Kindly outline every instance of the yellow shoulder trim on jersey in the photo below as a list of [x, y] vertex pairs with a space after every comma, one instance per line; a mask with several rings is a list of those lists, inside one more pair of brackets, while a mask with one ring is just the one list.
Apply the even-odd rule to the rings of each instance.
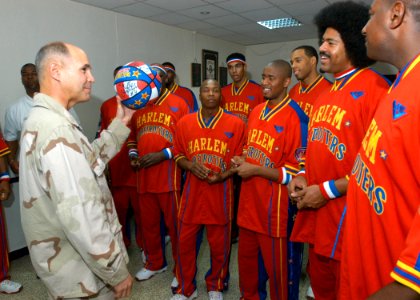
[[0, 151], [0, 157], [6, 156], [7, 155], [11, 153], [11, 150], [10, 152], [9, 148], [4, 149], [6, 150]]
[[391, 272], [390, 276], [396, 281], [403, 285], [404, 285], [412, 289], [418, 293], [420, 294], [420, 287], [407, 280], [403, 277], [400, 276], [394, 272]]
[[397, 266], [405, 271], [410, 273], [420, 278], [420, 272], [416, 270], [412, 267], [400, 261], [397, 261]]

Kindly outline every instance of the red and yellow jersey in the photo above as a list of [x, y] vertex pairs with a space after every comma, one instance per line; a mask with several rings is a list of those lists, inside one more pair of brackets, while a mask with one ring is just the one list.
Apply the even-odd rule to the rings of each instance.
[[[136, 187], [136, 174], [130, 166], [130, 162], [128, 157], [127, 142], [121, 147], [121, 149], [109, 163], [108, 165], [109, 169], [109, 174], [112, 186], [115, 187], [121, 186]], [[106, 129], [115, 117], [117, 110], [117, 101], [115, 96], [105, 101], [102, 105], [100, 109], [101, 115], [100, 127], [100, 131]]]
[[[185, 100], [169, 92], [169, 90], [165, 90], [161, 96], [153, 103], [149, 103], [143, 108], [135, 112], [131, 121], [131, 132], [128, 141], [129, 147], [136, 147], [140, 158], [149, 153], [158, 152], [168, 148], [172, 148], [173, 146], [176, 124], [184, 116], [190, 112]], [[173, 191], [180, 189], [180, 170], [172, 159], [168, 159], [150, 167], [139, 169], [138, 184], [138, 189], [139, 193], [161, 193]]]
[[[188, 115], [181, 119], [178, 125], [174, 147], [175, 161], [185, 158], [192, 162], [196, 162], [202, 164], [215, 173], [222, 173], [228, 170], [231, 166], [231, 159], [237, 155], [241, 155], [244, 143], [245, 125], [239, 118], [227, 112], [220, 108], [217, 114], [210, 120], [207, 123], [203, 118], [200, 110], [196, 113]], [[198, 224], [226, 224], [232, 219], [233, 193], [232, 178], [229, 178], [223, 182], [214, 184], [209, 184], [205, 181], [201, 180], [188, 171], [183, 191], [178, 217], [183, 223]]]
[[198, 104], [195, 96], [193, 92], [189, 89], [185, 87], [181, 86], [174, 82], [173, 86], [171, 87], [170, 92], [184, 99], [187, 103], [190, 109], [190, 112], [196, 112], [198, 109]]
[[329, 91], [331, 88], [331, 83], [321, 75], [318, 75], [314, 82], [307, 86], [304, 85], [301, 81], [294, 85], [289, 92], [290, 98], [297, 102], [302, 109], [308, 117], [311, 117], [313, 109], [313, 105], [322, 92]]
[[246, 161], [253, 164], [269, 168], [275, 168], [279, 170], [279, 181], [275, 182], [261, 177], [255, 176], [242, 179], [238, 216], [238, 225], [247, 229], [274, 237], [286, 237], [289, 201], [286, 178], [295, 175], [304, 164], [304, 156], [307, 139], [307, 128], [308, 118], [297, 104], [287, 97], [274, 107], [268, 107], [268, 102], [261, 104], [254, 109], [248, 120], [246, 152]]
[[420, 73], [420, 56], [418, 56], [403, 69], [379, 106], [369, 127], [352, 169], [347, 195], [348, 207], [342, 265], [345, 278], [343, 293], [345, 299], [364, 299], [394, 280], [420, 293], [420, 164], [414, 157], [420, 150], [420, 92], [416, 87]]
[[5, 156], [9, 154], [10, 154], [10, 148], [9, 150], [8, 146], [5, 141], [2, 134], [1, 133], [0, 131], [0, 157]]
[[263, 96], [261, 86], [253, 81], [247, 80], [238, 88], [235, 87], [234, 82], [222, 88], [221, 92], [222, 96], [221, 106], [225, 109], [231, 112], [236, 115], [240, 118], [246, 123], [249, 115], [254, 108], [259, 104], [264, 102], [265, 100]]
[[[363, 69], [353, 69], [338, 77], [328, 93], [322, 93], [315, 103], [312, 116], [309, 123], [308, 142], [306, 157], [306, 174], [308, 185], [318, 185], [326, 181], [344, 178], [350, 174], [355, 157], [370, 123], [379, 102], [389, 87], [388, 82], [378, 74], [368, 68]], [[306, 209], [299, 211], [291, 238], [296, 241], [313, 243], [315, 252], [321, 255], [339, 260], [341, 256], [342, 234], [344, 227], [346, 196], [344, 196], [328, 201], [326, 205], [316, 210]]]

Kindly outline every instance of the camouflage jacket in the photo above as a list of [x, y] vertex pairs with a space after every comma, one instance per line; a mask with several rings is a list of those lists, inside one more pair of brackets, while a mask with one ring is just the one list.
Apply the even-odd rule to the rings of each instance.
[[20, 195], [22, 224], [32, 263], [38, 275], [43, 281], [54, 298], [81, 297], [96, 294], [104, 285], [115, 286], [129, 275], [127, 268], [128, 256], [122, 240], [121, 227], [118, 220], [113, 200], [103, 172], [106, 164], [118, 151], [129, 134], [129, 129], [118, 120], [114, 120], [107, 129], [102, 132], [100, 137], [91, 144], [77, 123], [65, 108], [44, 93], [35, 96], [36, 103], [24, 125], [21, 138], [20, 167]]

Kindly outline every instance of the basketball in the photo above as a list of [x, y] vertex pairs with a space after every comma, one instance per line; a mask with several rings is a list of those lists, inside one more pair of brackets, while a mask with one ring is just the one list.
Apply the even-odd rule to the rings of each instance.
[[121, 103], [131, 109], [135, 109], [135, 110], [143, 108], [149, 101], [153, 101], [158, 98], [162, 87], [161, 79], [155, 70], [152, 70], [150, 66], [140, 61], [133, 61], [123, 66], [117, 73], [115, 77], [114, 86], [115, 90], [121, 99]]

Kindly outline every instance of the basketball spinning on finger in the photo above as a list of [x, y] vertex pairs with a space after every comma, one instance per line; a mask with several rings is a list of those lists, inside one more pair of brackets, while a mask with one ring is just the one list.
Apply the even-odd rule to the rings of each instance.
[[131, 109], [140, 109], [146, 106], [149, 101], [153, 101], [158, 98], [162, 87], [162, 82], [161, 78], [156, 71], [151, 68], [148, 64], [140, 61], [134, 61], [126, 64], [118, 71], [115, 77], [114, 86], [115, 90], [121, 99], [121, 103]]

